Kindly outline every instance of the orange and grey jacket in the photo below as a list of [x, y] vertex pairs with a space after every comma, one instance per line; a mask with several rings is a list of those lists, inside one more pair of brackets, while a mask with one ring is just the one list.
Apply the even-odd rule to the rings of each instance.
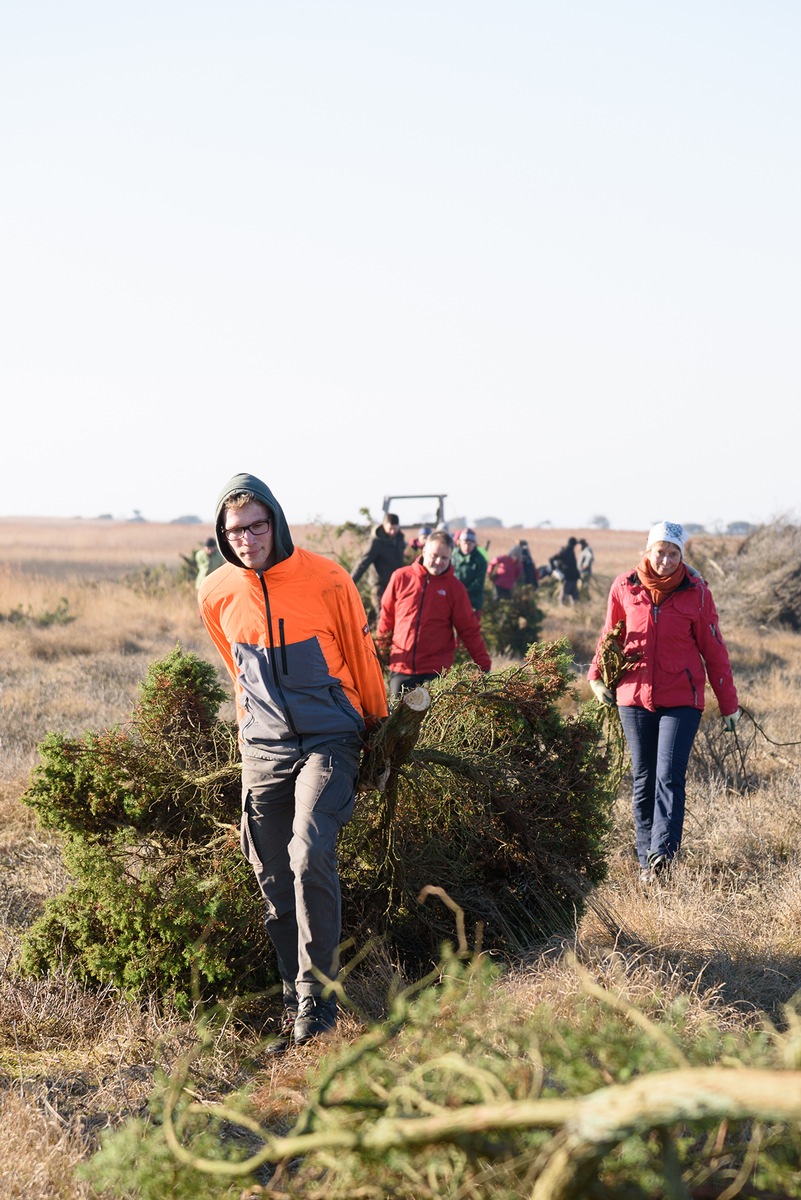
[[[207, 578], [199, 592], [200, 615], [233, 680], [242, 748], [261, 748], [281, 756], [303, 754], [332, 739], [359, 735], [387, 713], [385, 685], [360, 597], [348, 573], [340, 565], [317, 554], [294, 547], [283, 511], [265, 484], [252, 475], [236, 475], [219, 496], [215, 518], [219, 548], [228, 562]], [[225, 501], [236, 492], [249, 492], [272, 513], [277, 562], [265, 571], [245, 568], [222, 533]]]

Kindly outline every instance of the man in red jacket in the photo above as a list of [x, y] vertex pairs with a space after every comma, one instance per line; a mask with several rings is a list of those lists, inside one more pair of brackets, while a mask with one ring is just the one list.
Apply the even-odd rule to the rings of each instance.
[[454, 662], [457, 634], [478, 666], [486, 672], [491, 668], [491, 661], [466, 589], [456, 577], [451, 564], [453, 540], [447, 531], [436, 530], [427, 537], [421, 556], [412, 564], [394, 571], [383, 597], [377, 633], [378, 650], [390, 666], [390, 696], [397, 697], [405, 690], [426, 682], [450, 668]]

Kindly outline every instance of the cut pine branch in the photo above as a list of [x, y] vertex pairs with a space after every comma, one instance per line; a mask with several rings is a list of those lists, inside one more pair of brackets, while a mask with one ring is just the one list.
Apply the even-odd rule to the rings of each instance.
[[418, 741], [422, 724], [431, 703], [430, 694], [426, 688], [418, 687], [404, 693], [387, 718], [374, 733], [363, 761], [358, 787], [359, 791], [373, 790], [386, 791], [391, 790], [392, 783]]
[[597, 660], [602, 680], [607, 687], [614, 690], [623, 674], [637, 663], [642, 655], [638, 652], [626, 654], [623, 650], [621, 642], [624, 632], [624, 623], [622, 619], [602, 638], [597, 656]]
[[[181, 1081], [174, 1081], [164, 1112], [165, 1139], [176, 1159], [204, 1173], [231, 1178], [246, 1176], [266, 1163], [275, 1163], [317, 1152], [348, 1152], [372, 1155], [449, 1142], [465, 1147], [473, 1139], [507, 1130], [552, 1129], [556, 1134], [539, 1158], [531, 1200], [577, 1200], [587, 1194], [586, 1186], [595, 1178], [603, 1158], [628, 1138], [682, 1123], [739, 1120], [797, 1123], [801, 1118], [801, 1072], [708, 1067], [655, 1073], [575, 1099], [550, 1098], [467, 1105], [423, 1117], [380, 1117], [359, 1127], [320, 1127], [313, 1132], [274, 1138], [262, 1130], [266, 1145], [249, 1160], [236, 1162], [202, 1158], [181, 1142], [182, 1119], [174, 1119]], [[233, 1109], [194, 1103], [187, 1106], [186, 1115], [204, 1113], [247, 1125]]]

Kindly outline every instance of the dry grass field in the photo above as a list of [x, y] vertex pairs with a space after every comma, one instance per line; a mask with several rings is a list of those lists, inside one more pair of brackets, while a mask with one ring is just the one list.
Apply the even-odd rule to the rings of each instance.
[[[101, 1130], [143, 1110], [157, 1068], [168, 1069], [194, 1037], [192, 1025], [151, 1000], [137, 1003], [86, 991], [68, 977], [34, 981], [10, 973], [22, 932], [65, 882], [56, 838], [41, 831], [19, 799], [37, 757], [36, 746], [49, 730], [77, 735], [126, 720], [149, 663], [180, 644], [216, 664], [215, 655], [197, 616], [193, 581], [175, 582], [185, 556], [201, 545], [209, 527], [105, 522], [0, 519], [0, 954], [6, 968], [0, 981], [0, 1195], [11, 1200], [87, 1200], [96, 1194], [72, 1169], [90, 1154]], [[683, 861], [668, 882], [648, 891], [640, 887], [633, 853], [627, 780], [621, 788], [610, 849], [610, 873], [580, 924], [572, 948], [560, 943], [539, 948], [500, 984], [524, 1013], [543, 1001], [568, 1013], [585, 986], [566, 951], [572, 949], [592, 979], [633, 1005], [647, 1001], [652, 1016], [680, 1006], [686, 1023], [735, 1030], [791, 1020], [787, 1007], [801, 986], [801, 855], [798, 848], [801, 823], [801, 635], [783, 629], [727, 624], [725, 581], [712, 581], [744, 708], [737, 743], [719, 733], [715, 701], [710, 699], [691, 766]], [[587, 601], [562, 609], [550, 591], [542, 590], [543, 640], [568, 637], [573, 645], [578, 670], [575, 705], [590, 698], [580, 669], [589, 659], [602, 622], [607, 588], [614, 574], [635, 565], [644, 543], [643, 532], [584, 531], [596, 552], [596, 580]], [[255, 1102], [274, 1111], [278, 1089], [301, 1089], [303, 1052], [256, 1070], [257, 1033], [226, 1024], [205, 1064], [204, 1095], [212, 1100], [253, 1079]], [[489, 530], [491, 554], [525, 537], [538, 564], [556, 551], [573, 530]], [[336, 550], [330, 529], [294, 528], [296, 542], [324, 552]], [[358, 1027], [348, 1016], [336, 1037], [349, 1038]]]

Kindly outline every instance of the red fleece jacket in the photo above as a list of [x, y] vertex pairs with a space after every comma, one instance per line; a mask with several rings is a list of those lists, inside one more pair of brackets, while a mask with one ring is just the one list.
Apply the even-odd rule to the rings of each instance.
[[389, 670], [402, 674], [439, 674], [453, 666], [457, 634], [476, 663], [486, 672], [491, 668], [491, 661], [482, 637], [478, 620], [472, 608], [466, 588], [455, 576], [451, 565], [442, 575], [431, 575], [418, 559], [413, 564], [395, 571], [383, 596], [377, 635], [379, 647], [383, 650], [389, 649]]

